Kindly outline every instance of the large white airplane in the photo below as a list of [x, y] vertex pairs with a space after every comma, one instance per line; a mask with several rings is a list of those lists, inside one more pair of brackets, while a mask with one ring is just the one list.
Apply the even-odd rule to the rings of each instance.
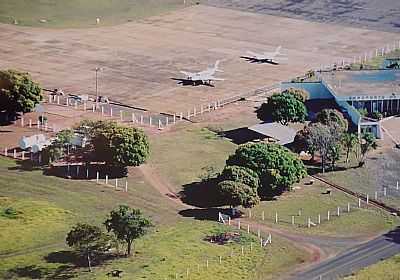
[[284, 55], [280, 52], [282, 48], [282, 46], [278, 46], [274, 52], [265, 52], [260, 54], [251, 51], [247, 51], [248, 56], [242, 56], [240, 57], [246, 59], [249, 61], [253, 63], [268, 63], [276, 65], [280, 64], [279, 63], [279, 61], [286, 60], [288, 59], [285, 57], [281, 57], [279, 56]]
[[218, 59], [213, 67], [211, 69], [210, 67], [203, 71], [194, 73], [183, 71], [179, 71], [187, 77], [183, 79], [176, 79], [179, 80], [183, 83], [189, 83], [193, 85], [201, 84], [210, 85], [212, 81], [222, 81], [225, 79], [217, 78], [214, 76], [216, 72], [223, 72], [223, 71], [219, 69], [219, 65], [220, 61]]

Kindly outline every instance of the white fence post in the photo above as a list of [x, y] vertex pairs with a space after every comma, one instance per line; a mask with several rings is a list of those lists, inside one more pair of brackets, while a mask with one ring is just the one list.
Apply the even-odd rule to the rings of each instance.
[[8, 151], [7, 147], [5, 148], [4, 149], [4, 153], [7, 158], [8, 155]]
[[17, 157], [16, 150], [15, 148], [13, 151], [13, 158], [16, 158]]
[[96, 175], [96, 183], [99, 183], [99, 173], [97, 170]]
[[105, 178], [105, 183], [107, 186], [108, 182], [108, 175], [106, 175]]

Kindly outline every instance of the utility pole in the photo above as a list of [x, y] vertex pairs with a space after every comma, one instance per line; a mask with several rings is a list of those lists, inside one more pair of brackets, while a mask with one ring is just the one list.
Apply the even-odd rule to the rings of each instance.
[[98, 67], [96, 67], [95, 70], [95, 86], [96, 98], [95, 102], [96, 106], [96, 110], [98, 107], [98, 72], [102, 70], [102, 68]]

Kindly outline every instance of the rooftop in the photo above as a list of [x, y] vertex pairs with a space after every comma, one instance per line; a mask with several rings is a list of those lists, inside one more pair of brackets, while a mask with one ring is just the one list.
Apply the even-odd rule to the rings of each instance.
[[254, 131], [260, 134], [276, 139], [278, 144], [285, 145], [293, 142], [296, 135], [296, 130], [293, 129], [287, 126], [282, 125], [279, 123], [273, 122], [275, 123], [265, 123], [259, 124], [249, 127], [249, 130]]
[[321, 74], [324, 82], [330, 86], [337, 98], [347, 100], [351, 100], [389, 98], [400, 98], [400, 70], [367, 70], [363, 71], [338, 71], [323, 73]]

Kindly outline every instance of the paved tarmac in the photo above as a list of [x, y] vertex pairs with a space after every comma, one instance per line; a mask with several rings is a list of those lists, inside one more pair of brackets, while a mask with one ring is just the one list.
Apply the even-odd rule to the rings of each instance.
[[332, 280], [340, 279], [340, 277], [346, 276], [360, 269], [371, 265], [400, 253], [400, 228], [397, 229], [374, 239], [370, 241], [357, 246], [331, 259], [329, 259], [319, 264], [312, 267], [308, 270], [297, 274], [290, 278], [292, 280]]
[[231, 8], [253, 12], [287, 17], [327, 23], [332, 23], [356, 27], [394, 32], [400, 32], [400, 1], [396, 0], [348, 0], [344, 1], [332, 0], [320, 0], [316, 1], [312, 0], [248, 0], [244, 1], [232, 0], [205, 0], [206, 3], [213, 6]]

